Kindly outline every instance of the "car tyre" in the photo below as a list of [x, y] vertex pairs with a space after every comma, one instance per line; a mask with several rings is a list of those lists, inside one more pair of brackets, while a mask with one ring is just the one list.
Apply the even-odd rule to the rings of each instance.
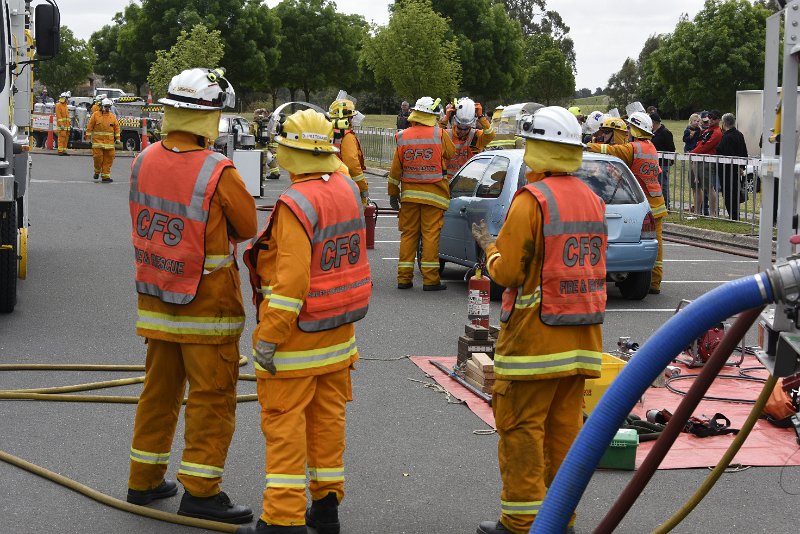
[[0, 244], [11, 245], [10, 249], [0, 251], [0, 313], [9, 313], [14, 310], [17, 300], [18, 255], [17, 250], [17, 229], [16, 201], [8, 203], [8, 207], [0, 210]]
[[650, 270], [645, 272], [635, 272], [629, 273], [628, 277], [624, 280], [616, 283], [624, 299], [631, 300], [643, 300], [647, 295], [650, 287], [652, 274]]

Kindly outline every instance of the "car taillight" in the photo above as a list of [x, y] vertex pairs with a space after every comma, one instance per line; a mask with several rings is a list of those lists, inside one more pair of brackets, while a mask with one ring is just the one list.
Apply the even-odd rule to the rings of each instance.
[[640, 237], [642, 240], [647, 239], [656, 239], [656, 221], [654, 217], [650, 211], [648, 211], [643, 220]]

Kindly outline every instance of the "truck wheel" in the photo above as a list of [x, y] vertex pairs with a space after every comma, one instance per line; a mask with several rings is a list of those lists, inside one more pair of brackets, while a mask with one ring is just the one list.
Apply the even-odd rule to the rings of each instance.
[[9, 313], [13, 311], [16, 304], [17, 274], [18, 259], [17, 254], [17, 231], [16, 202], [10, 202], [7, 207], [0, 208], [0, 246], [11, 246], [0, 250], [0, 313]]
[[31, 148], [40, 148], [44, 147], [45, 143], [46, 137], [39, 133], [33, 133], [31, 136]]
[[140, 147], [140, 137], [132, 134], [127, 134], [122, 140], [124, 149], [128, 151], [139, 151]]
[[624, 280], [616, 284], [620, 290], [623, 298], [630, 300], [643, 300], [648, 293], [651, 281], [651, 271], [644, 272], [633, 272]]

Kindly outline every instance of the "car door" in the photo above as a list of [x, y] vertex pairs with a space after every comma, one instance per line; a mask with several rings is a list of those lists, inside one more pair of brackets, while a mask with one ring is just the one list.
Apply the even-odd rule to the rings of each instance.
[[[511, 164], [511, 158], [500, 155], [495, 155], [487, 166], [478, 184], [474, 198], [466, 206], [465, 221], [467, 230], [466, 243], [469, 244], [472, 239], [471, 228], [472, 223], [478, 223], [482, 220], [486, 221], [490, 231], [493, 235], [497, 235], [504, 220], [507, 207], [507, 195], [503, 194], [506, 180]], [[466, 259], [477, 262], [477, 247], [466, 245]], [[508, 179], [515, 183], [516, 175]]]
[[466, 244], [468, 234], [472, 242], [471, 234], [466, 217], [467, 207], [475, 198], [475, 191], [482, 178], [484, 173], [492, 158], [488, 157], [476, 157], [466, 163], [453, 178], [450, 182], [450, 194], [451, 198], [449, 208], [445, 213], [443, 227], [440, 240], [440, 255], [449, 261], [466, 260]]

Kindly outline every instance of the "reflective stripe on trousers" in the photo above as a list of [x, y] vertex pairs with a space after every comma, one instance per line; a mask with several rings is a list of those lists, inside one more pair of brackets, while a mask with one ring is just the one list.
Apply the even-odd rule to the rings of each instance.
[[175, 334], [188, 334], [218, 336], [228, 336], [241, 334], [244, 328], [245, 317], [210, 317], [176, 316], [139, 309], [136, 327], [151, 330]]

